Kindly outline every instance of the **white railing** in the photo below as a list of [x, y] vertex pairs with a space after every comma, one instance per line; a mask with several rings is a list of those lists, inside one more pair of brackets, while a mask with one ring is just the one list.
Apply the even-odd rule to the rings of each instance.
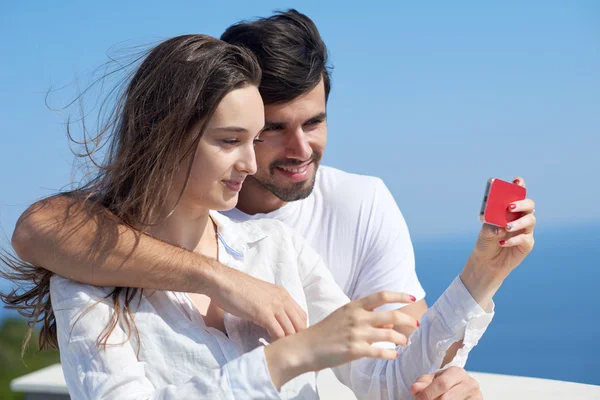
[[[535, 378], [474, 372], [469, 373], [476, 378], [480, 384], [484, 399], [490, 400], [600, 400], [600, 386], [569, 382]], [[11, 391], [25, 393], [25, 399], [53, 399], [57, 400], [68, 399], [68, 392], [60, 364], [56, 364], [16, 379], [11, 382]], [[319, 373], [318, 384], [319, 392], [322, 399], [347, 400], [356, 399], [349, 389], [338, 382], [330, 369]]]

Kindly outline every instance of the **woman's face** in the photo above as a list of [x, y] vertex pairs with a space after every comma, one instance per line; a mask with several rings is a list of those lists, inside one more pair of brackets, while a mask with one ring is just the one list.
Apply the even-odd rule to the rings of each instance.
[[[246, 177], [256, 172], [256, 162], [254, 148], [255, 142], [264, 126], [264, 111], [262, 99], [257, 88], [253, 86], [249, 86], [234, 90], [226, 95], [218, 106], [215, 113], [209, 121], [204, 133], [199, 142], [187, 185], [179, 206], [194, 208], [200, 207], [215, 210], [227, 210], [236, 207], [239, 192]], [[199, 130], [199, 124], [194, 128]], [[182, 175], [187, 171], [183, 170]]]

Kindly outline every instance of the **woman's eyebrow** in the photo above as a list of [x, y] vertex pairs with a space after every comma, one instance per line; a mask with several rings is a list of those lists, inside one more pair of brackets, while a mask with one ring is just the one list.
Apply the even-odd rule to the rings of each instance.
[[226, 126], [224, 127], [219, 127], [211, 128], [211, 130], [219, 132], [224, 132], [243, 133], [247, 133], [248, 131], [246, 128], [238, 126]]

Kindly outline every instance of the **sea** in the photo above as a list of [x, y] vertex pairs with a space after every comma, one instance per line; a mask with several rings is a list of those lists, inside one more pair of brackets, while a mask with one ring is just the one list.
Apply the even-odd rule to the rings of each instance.
[[[600, 358], [600, 222], [559, 227], [536, 227], [536, 244], [534, 250], [520, 266], [510, 275], [494, 298], [496, 306], [494, 319], [478, 345], [471, 351], [467, 365], [468, 370], [474, 371], [546, 378], [600, 385], [600, 368], [597, 363]], [[420, 280], [427, 293], [426, 299], [431, 306], [447, 286], [460, 271], [474, 244], [474, 235], [464, 234], [433, 239], [419, 238], [414, 240], [417, 269]], [[0, 308], [0, 321], [10, 316], [17, 316], [13, 311]], [[0, 290], [8, 290], [10, 283], [0, 281]]]

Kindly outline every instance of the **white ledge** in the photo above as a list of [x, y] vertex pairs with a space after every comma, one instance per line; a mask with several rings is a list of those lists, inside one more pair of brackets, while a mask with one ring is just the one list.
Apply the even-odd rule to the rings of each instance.
[[14, 392], [37, 393], [60, 394], [68, 394], [67, 388], [62, 369], [60, 364], [55, 364], [50, 366], [12, 380], [10, 384], [10, 389]]
[[[600, 400], [600, 386], [570, 382], [535, 378], [475, 372], [469, 372], [479, 383], [485, 400], [529, 400], [533, 399], [556, 400], [572, 399], [583, 400]], [[11, 390], [15, 392], [57, 394], [69, 394], [60, 364], [55, 364], [48, 367], [15, 379], [10, 384]], [[319, 372], [318, 381], [319, 392], [322, 399], [348, 400], [356, 398], [351, 391], [337, 380], [331, 369]]]

